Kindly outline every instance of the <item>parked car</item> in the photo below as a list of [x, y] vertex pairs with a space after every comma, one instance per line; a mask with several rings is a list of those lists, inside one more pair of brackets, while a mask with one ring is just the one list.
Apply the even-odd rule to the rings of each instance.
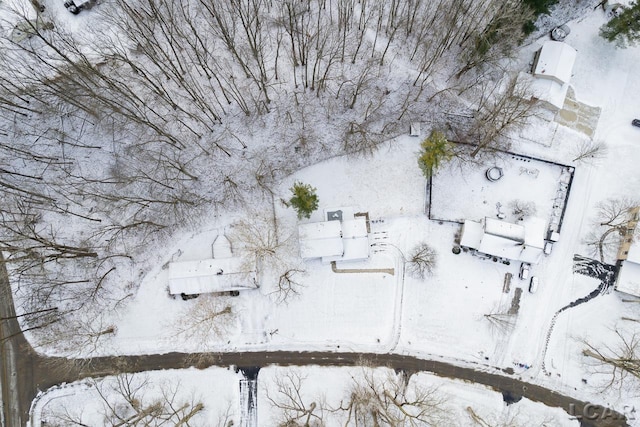
[[566, 25], [561, 25], [559, 26], [554, 28], [551, 32], [551, 39], [555, 41], [564, 41], [564, 40], [567, 36], [571, 32], [569, 27]]
[[525, 280], [529, 278], [530, 272], [530, 264], [526, 263], [522, 263], [520, 267], [519, 277], [521, 280]]
[[632, 125], [638, 127], [640, 127], [640, 119], [633, 119], [632, 121]]
[[73, 14], [78, 14], [81, 10], [85, 9], [89, 9], [94, 4], [95, 0], [68, 0], [64, 3], [64, 7]]
[[551, 253], [553, 246], [553, 242], [547, 241], [544, 245], [544, 252], [547, 256], [548, 255]]
[[64, 3], [64, 7], [70, 12], [73, 14], [77, 14], [81, 11], [80, 10], [73, 0], [69, 0]]
[[200, 294], [189, 294], [181, 293], [180, 295], [182, 299], [182, 300], [186, 301], [192, 299], [198, 298]]
[[530, 281], [529, 290], [530, 293], [535, 293], [537, 290], [539, 285], [539, 281], [538, 277], [534, 276], [532, 276]]

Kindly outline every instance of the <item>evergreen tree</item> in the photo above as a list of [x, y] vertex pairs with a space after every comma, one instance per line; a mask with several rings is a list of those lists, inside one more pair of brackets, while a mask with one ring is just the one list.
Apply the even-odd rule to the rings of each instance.
[[636, 1], [631, 3], [629, 7], [624, 8], [622, 12], [613, 18], [606, 24], [600, 28], [600, 36], [608, 41], [616, 44], [616, 46], [623, 48], [636, 45], [640, 40], [640, 3]]
[[536, 16], [542, 14], [549, 14], [549, 7], [557, 3], [559, 0], [523, 0], [523, 3], [527, 5], [535, 12]]
[[[549, 14], [550, 12], [549, 7], [559, 2], [556, 0], [523, 0], [523, 4], [528, 7], [533, 11], [535, 18], [542, 14]], [[526, 22], [523, 26], [523, 30], [525, 35], [531, 34], [532, 32], [536, 30], [535, 19]]]
[[305, 218], [309, 218], [312, 212], [318, 208], [319, 200], [316, 194], [316, 189], [312, 187], [308, 184], [304, 184], [300, 182], [296, 182], [290, 189], [293, 195], [289, 201], [290, 205], [296, 210], [299, 219]]
[[447, 161], [451, 159], [454, 154], [452, 146], [443, 133], [438, 131], [432, 131], [429, 137], [424, 140], [421, 144], [422, 149], [418, 158], [418, 165], [427, 179], [430, 178], [443, 161]]

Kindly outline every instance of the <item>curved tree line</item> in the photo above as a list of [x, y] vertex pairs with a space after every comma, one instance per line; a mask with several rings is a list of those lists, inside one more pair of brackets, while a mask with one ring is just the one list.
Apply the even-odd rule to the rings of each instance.
[[[382, 2], [348, 0], [284, 1], [257, 0], [117, 1], [87, 28], [71, 33], [45, 11], [41, 17], [53, 26], [30, 21], [33, 36], [17, 43], [6, 37], [0, 41], [0, 186], [4, 197], [0, 206], [0, 244], [18, 291], [27, 328], [58, 324], [61, 330], [73, 330], [69, 314], [86, 309], [88, 318], [95, 318], [89, 307], [113, 307], [130, 294], [151, 262], [148, 247], [162, 245], [176, 230], [192, 227], [220, 212], [269, 202], [274, 182], [297, 168], [334, 155], [372, 153], [379, 143], [404, 132], [411, 120], [428, 121], [431, 126], [478, 144], [472, 155], [508, 142], [508, 128], [521, 122], [529, 110], [508, 77], [508, 59], [523, 37], [523, 24], [533, 17], [530, 7], [517, 0], [397, 0]], [[99, 324], [86, 334], [97, 338], [110, 328]]]

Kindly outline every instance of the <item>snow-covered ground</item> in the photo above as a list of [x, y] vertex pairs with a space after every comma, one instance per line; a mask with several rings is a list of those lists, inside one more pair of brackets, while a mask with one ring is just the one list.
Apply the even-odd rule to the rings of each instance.
[[[640, 59], [640, 48], [617, 50], [597, 36], [597, 29], [605, 20], [598, 10], [571, 25], [572, 31], [567, 41], [579, 51], [572, 79], [578, 100], [603, 107], [595, 139], [605, 141], [609, 147], [608, 156], [597, 165], [578, 164], [560, 241], [554, 246], [553, 253], [532, 269], [542, 282], [537, 294], [526, 293], [526, 284], [517, 280], [517, 264], [506, 265], [450, 252], [459, 226], [429, 221], [424, 213], [426, 184], [415, 162], [420, 140], [405, 136], [389, 142], [370, 158], [336, 158], [297, 172], [282, 182], [277, 195], [285, 199], [292, 182], [301, 181], [317, 188], [321, 206], [309, 221], [321, 220], [323, 207], [351, 207], [381, 221], [371, 225], [380, 244], [367, 263], [353, 263], [349, 268], [394, 268], [397, 273], [334, 274], [330, 266], [316, 261], [307, 262], [302, 293], [285, 304], [277, 305], [259, 291], [251, 291], [236, 300], [241, 319], [249, 315], [255, 321], [225, 338], [216, 348], [253, 349], [335, 349], [359, 351], [396, 351], [419, 355], [445, 356], [461, 363], [478, 363], [499, 367], [514, 367], [514, 362], [533, 366], [521, 377], [582, 397], [617, 405], [631, 400], [627, 395], [602, 394], [581, 380], [587, 376], [579, 337], [615, 338], [609, 328], [621, 322], [622, 312], [637, 317], [640, 307], [620, 303], [622, 296], [616, 293], [600, 297], [576, 309], [570, 309], [559, 316], [551, 337], [545, 360], [550, 377], [541, 372], [546, 337], [555, 311], [594, 290], [599, 282], [572, 273], [573, 255], [584, 252], [581, 240], [589, 230], [594, 204], [608, 197], [634, 194], [640, 177], [637, 165], [640, 160], [640, 131], [630, 126], [631, 119], [639, 114], [637, 96], [640, 84], [632, 69]], [[120, 314], [118, 333], [109, 345], [110, 352], [122, 354], [197, 349], [196, 344], [175, 339], [170, 326], [174, 318], [192, 303], [168, 298], [166, 272], [160, 265], [143, 280], [139, 292]], [[421, 281], [399, 274], [402, 257], [421, 241], [438, 249], [438, 266], [434, 276]], [[549, 147], [526, 141], [515, 143], [511, 151], [570, 164], [575, 147], [583, 138], [573, 131], [563, 131], [566, 136]], [[166, 261], [179, 249], [183, 254], [180, 259], [206, 258], [216, 233], [228, 224], [212, 224], [209, 231], [180, 240], [166, 251]], [[516, 323], [511, 333], [493, 329], [483, 315], [510, 305], [516, 287], [524, 288]], [[522, 184], [519, 191], [547, 210], [557, 177], [551, 169], [537, 178], [547, 180], [538, 192]], [[276, 202], [278, 221], [287, 224], [295, 223], [295, 213]], [[503, 293], [504, 273], [514, 274], [511, 293]]]
[[[164, 404], [171, 404], [173, 409], [188, 408], [187, 413], [199, 403], [203, 405], [202, 410], [197, 411], [190, 421], [200, 426], [227, 426], [221, 421], [227, 418], [231, 421], [237, 420], [239, 415], [239, 392], [238, 381], [242, 378], [242, 374], [229, 369], [218, 368], [202, 370], [193, 369], [159, 371], [115, 377], [108, 377], [94, 381], [88, 380], [55, 387], [39, 395], [32, 404], [30, 427], [37, 427], [49, 425], [84, 425], [97, 426], [106, 425], [105, 420], [111, 418], [114, 411], [126, 418], [133, 413], [124, 410], [126, 399], [139, 405], [139, 409], [143, 410], [158, 401]], [[76, 420], [84, 424], [73, 424], [72, 420]]]
[[[431, 209], [430, 214], [432, 219], [462, 222], [467, 219], [476, 221], [484, 217], [494, 217], [499, 213], [505, 214], [505, 221], [516, 222], [518, 218], [511, 215], [513, 203], [533, 203], [535, 211], [529, 214], [542, 219], [549, 223], [554, 213], [559, 216], [563, 207], [555, 202], [562, 172], [564, 168], [560, 165], [508, 154], [505, 154], [484, 165], [452, 162], [442, 167], [432, 178], [431, 195]], [[503, 175], [497, 181], [491, 182], [484, 176], [487, 169], [499, 167]]]
[[[633, 403], [636, 397], [627, 391], [600, 393], [597, 377], [591, 377], [582, 352], [581, 338], [610, 343], [615, 341], [614, 329], [630, 327], [620, 317], [640, 318], [640, 306], [621, 302], [624, 297], [614, 292], [559, 314], [546, 350], [548, 332], [555, 313], [569, 303], [590, 293], [599, 284], [592, 279], [573, 274], [573, 254], [586, 253], [582, 240], [589, 230], [595, 204], [609, 197], [634, 195], [640, 182], [640, 129], [629, 126], [632, 118], [640, 117], [640, 80], [637, 76], [640, 48], [617, 50], [596, 34], [605, 17], [599, 9], [570, 24], [572, 31], [566, 41], [579, 51], [571, 82], [579, 101], [603, 108], [594, 139], [605, 141], [609, 148], [607, 157], [595, 165], [578, 164], [559, 242], [554, 246], [553, 253], [532, 269], [542, 282], [537, 294], [526, 293], [526, 283], [517, 280], [517, 264], [506, 265], [451, 252], [459, 225], [429, 221], [425, 214], [425, 182], [416, 163], [419, 140], [405, 135], [385, 144], [372, 157], [339, 157], [299, 171], [281, 182], [275, 202], [278, 222], [290, 227], [296, 223], [295, 213], [277, 201], [288, 196], [288, 190], [296, 180], [316, 187], [321, 207], [309, 221], [320, 221], [323, 208], [350, 207], [369, 214], [372, 221], [372, 243], [376, 243], [370, 261], [343, 266], [361, 269], [394, 269], [394, 274], [376, 272], [357, 274], [335, 274], [329, 265], [316, 261], [307, 261], [301, 294], [280, 305], [260, 290], [248, 291], [233, 300], [239, 318], [222, 337], [204, 343], [177, 336], [175, 325], [198, 302], [169, 298], [166, 262], [210, 258], [212, 241], [235, 219], [235, 213], [219, 216], [197, 233], [177, 237], [142, 280], [139, 289], [110, 316], [118, 332], [98, 350], [105, 354], [137, 354], [205, 350], [313, 349], [385, 352], [392, 351], [427, 357], [440, 357], [462, 364], [480, 364], [501, 368], [515, 368], [520, 377], [578, 397], [619, 408]], [[583, 136], [562, 128], [550, 147], [527, 140], [513, 142], [513, 152], [569, 164]], [[438, 250], [438, 265], [434, 275], [422, 281], [402, 274], [403, 260], [415, 245], [424, 241]], [[504, 410], [500, 397], [482, 388], [454, 382], [441, 385], [453, 395], [464, 395], [491, 414]], [[514, 329], [504, 332], [492, 327], [483, 315], [510, 306], [516, 287], [524, 289]], [[204, 396], [204, 384], [215, 384], [233, 398], [237, 397], [237, 375], [225, 372], [212, 380], [203, 380], [201, 371], [181, 373]], [[538, 192], [521, 183], [520, 191], [537, 202], [541, 211], [549, 211], [556, 177], [551, 171], [538, 179], [546, 181]], [[304, 369], [306, 375], [334, 392], [346, 378], [345, 372]], [[503, 293], [504, 274], [510, 271], [514, 276], [510, 293]], [[521, 413], [551, 410], [524, 401]], [[524, 48], [521, 60], [524, 69], [536, 44]], [[490, 211], [503, 195], [492, 194], [487, 203]], [[457, 199], [445, 197], [432, 201], [435, 205]], [[514, 363], [523, 363], [532, 367], [521, 372]], [[47, 400], [47, 410], [64, 398]], [[491, 214], [482, 207], [474, 219]], [[461, 216], [473, 215], [471, 203]], [[457, 180], [450, 193], [457, 194], [455, 187], [465, 185]], [[541, 371], [543, 361], [550, 375]], [[563, 421], [564, 412], [553, 415]]]
[[[438, 377], [423, 372], [411, 376], [409, 386], [435, 390], [435, 398], [440, 401], [439, 408], [443, 410], [442, 416], [450, 426], [467, 426], [480, 419], [492, 426], [502, 423], [524, 427], [546, 425], [561, 427], [577, 426], [578, 422], [560, 408], [549, 408], [542, 404], [523, 399], [509, 405], [504, 402], [501, 394], [482, 386]], [[282, 419], [282, 411], [274, 406], [271, 401], [286, 402], [284, 396], [280, 394], [278, 384], [292, 385], [300, 379], [299, 398], [308, 408], [315, 402], [317, 410], [315, 414], [322, 413], [326, 427], [344, 425], [345, 411], [331, 411], [347, 401], [354, 379], [361, 379], [366, 374], [382, 380], [392, 373], [387, 369], [380, 368], [371, 372], [362, 367], [344, 368], [323, 368], [317, 367], [295, 368], [270, 367], [261, 370], [258, 377], [257, 402], [258, 426], [277, 425]], [[222, 426], [222, 420], [232, 421], [237, 424], [241, 412], [239, 395], [241, 375], [230, 370], [219, 368], [210, 368], [203, 370], [171, 371], [151, 372], [125, 377], [133, 389], [144, 383], [150, 385], [136, 394], [143, 409], [156, 399], [163, 400], [161, 392], [172, 398], [175, 389], [174, 408], [189, 402], [191, 409], [198, 403], [202, 403], [204, 408], [188, 421], [194, 426]], [[70, 384], [55, 388], [39, 396], [32, 408], [32, 427], [45, 426], [44, 422], [61, 422], [60, 416], [71, 416], [87, 425], [103, 425], [104, 415], [110, 412], [104, 401], [99, 395], [99, 390], [111, 405], [124, 400], [115, 377], [109, 377], [96, 381]], [[291, 377], [295, 382], [288, 382]]]

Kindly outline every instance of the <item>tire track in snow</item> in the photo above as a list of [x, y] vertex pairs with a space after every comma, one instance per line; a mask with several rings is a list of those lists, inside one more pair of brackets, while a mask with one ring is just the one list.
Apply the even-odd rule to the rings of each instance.
[[574, 273], [589, 276], [600, 280], [598, 287], [585, 297], [578, 298], [567, 305], [559, 309], [553, 316], [549, 329], [548, 329], [542, 356], [542, 363], [541, 367], [544, 374], [550, 377], [551, 373], [546, 368], [546, 355], [551, 337], [558, 317], [564, 311], [589, 301], [594, 298], [607, 292], [607, 290], [613, 287], [616, 274], [617, 267], [612, 265], [602, 263], [596, 260], [591, 259], [575, 254], [574, 257]]

